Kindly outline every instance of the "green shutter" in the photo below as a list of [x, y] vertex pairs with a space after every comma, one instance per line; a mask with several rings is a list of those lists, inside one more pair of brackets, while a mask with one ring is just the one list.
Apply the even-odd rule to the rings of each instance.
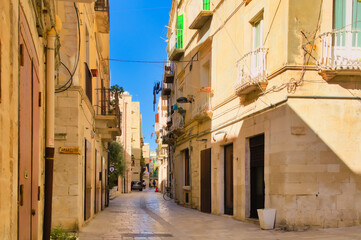
[[[346, 26], [346, 1], [348, 0], [334, 0], [334, 29], [337, 30], [341, 30], [345, 28]], [[341, 36], [341, 35], [339, 32], [336, 37], [337, 37], [337, 45], [340, 46]], [[346, 36], [344, 32], [342, 35], [342, 46], [345, 46], [346, 39], [345, 38]]]
[[[353, 3], [352, 23], [352, 30], [357, 30], [361, 31], [361, 2], [358, 0], [354, 0]], [[361, 47], [361, 33], [353, 33], [353, 46]], [[357, 38], [357, 44], [356, 41], [356, 36]]]
[[176, 48], [182, 49], [183, 47], [183, 14], [177, 17], [177, 44]]
[[203, 10], [210, 10], [210, 0], [203, 0]]

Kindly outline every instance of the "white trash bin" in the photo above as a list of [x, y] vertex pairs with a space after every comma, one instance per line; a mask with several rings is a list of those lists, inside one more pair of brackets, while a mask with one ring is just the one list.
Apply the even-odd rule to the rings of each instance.
[[268, 230], [274, 229], [276, 212], [276, 209], [257, 209], [260, 225], [261, 229]]

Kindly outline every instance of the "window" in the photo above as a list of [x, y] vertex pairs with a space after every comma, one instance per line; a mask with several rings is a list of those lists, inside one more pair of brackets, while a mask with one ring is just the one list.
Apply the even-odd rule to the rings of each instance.
[[[347, 44], [351, 44], [352, 40], [352, 47], [361, 47], [361, 36], [360, 32], [356, 32], [361, 30], [361, 0], [334, 0], [334, 14], [333, 21], [334, 29], [341, 32], [337, 33], [334, 45], [343, 47]], [[351, 31], [352, 35], [346, 33]]]
[[252, 46], [252, 50], [255, 50], [262, 47], [263, 45], [263, 16], [261, 16], [261, 18], [254, 22], [253, 25], [253, 37]]

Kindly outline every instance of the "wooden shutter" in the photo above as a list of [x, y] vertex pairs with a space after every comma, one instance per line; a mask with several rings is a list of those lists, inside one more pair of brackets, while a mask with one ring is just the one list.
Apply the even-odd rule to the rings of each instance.
[[[353, 0], [353, 4], [352, 23], [352, 30], [361, 30], [361, 2], [358, 0]], [[361, 33], [353, 33], [353, 47], [361, 47]]]
[[177, 17], [177, 44], [176, 48], [182, 49], [183, 47], [183, 14]]
[[[334, 5], [334, 29], [338, 30], [342, 29], [346, 27], [346, 0], [335, 0]], [[345, 46], [345, 33], [341, 33], [341, 34], [337, 34], [336, 37], [337, 39], [335, 40], [338, 46], [343, 45], [341, 46]], [[342, 34], [342, 38], [341, 37]], [[342, 43], [341, 42], [342, 39]]]
[[210, 10], [210, 0], [203, 0], [203, 10]]

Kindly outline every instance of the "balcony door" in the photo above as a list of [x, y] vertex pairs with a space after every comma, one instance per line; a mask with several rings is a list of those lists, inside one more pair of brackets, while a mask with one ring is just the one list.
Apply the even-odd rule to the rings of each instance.
[[357, 59], [361, 54], [361, 2], [358, 0], [334, 0], [334, 11], [333, 22], [334, 28], [333, 37], [334, 53], [335, 59], [342, 61], [346, 59], [351, 60]]
[[263, 51], [260, 50], [263, 46], [263, 15], [260, 15], [254, 22], [252, 27], [253, 33], [252, 44], [251, 63], [251, 67], [250, 72], [251, 78], [257, 78], [263, 75], [263, 68], [264, 70], [263, 63]]

